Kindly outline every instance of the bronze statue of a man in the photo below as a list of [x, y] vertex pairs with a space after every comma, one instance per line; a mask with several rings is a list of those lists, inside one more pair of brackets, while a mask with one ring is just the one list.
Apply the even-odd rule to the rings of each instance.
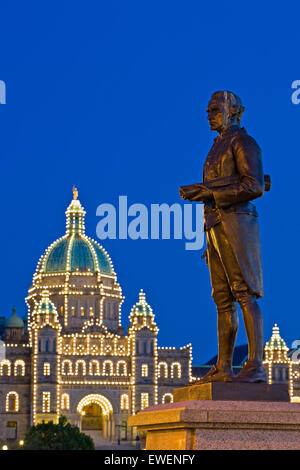
[[[200, 201], [204, 203], [204, 216], [207, 247], [205, 254], [210, 273], [212, 288], [212, 296], [217, 306], [218, 350], [218, 361], [198, 383], [222, 381], [267, 382], [267, 373], [262, 363], [263, 357], [263, 318], [256, 299], [263, 297], [263, 287], [258, 216], [255, 206], [251, 201], [264, 195], [265, 185], [260, 147], [254, 139], [248, 135], [244, 128], [240, 128], [240, 121], [244, 110], [240, 98], [230, 91], [218, 91], [213, 94], [207, 108], [207, 116], [211, 130], [217, 131], [218, 135], [206, 159], [203, 170], [203, 182], [180, 187], [180, 196], [191, 201]], [[236, 302], [240, 304], [248, 340], [248, 359], [237, 376], [232, 375], [232, 361], [238, 326]]]

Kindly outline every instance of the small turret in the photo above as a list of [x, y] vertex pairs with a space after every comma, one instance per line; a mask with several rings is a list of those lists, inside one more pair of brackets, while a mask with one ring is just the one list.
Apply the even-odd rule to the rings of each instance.
[[12, 314], [5, 320], [4, 327], [4, 339], [7, 340], [19, 341], [23, 339], [24, 331], [25, 326], [23, 320], [17, 315], [15, 306], [14, 308], [13, 306]]

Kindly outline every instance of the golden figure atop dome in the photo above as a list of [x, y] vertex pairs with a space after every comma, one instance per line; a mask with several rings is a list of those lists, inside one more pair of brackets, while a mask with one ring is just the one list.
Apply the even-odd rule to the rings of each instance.
[[73, 200], [77, 200], [78, 196], [78, 191], [76, 187], [74, 185], [73, 188]]

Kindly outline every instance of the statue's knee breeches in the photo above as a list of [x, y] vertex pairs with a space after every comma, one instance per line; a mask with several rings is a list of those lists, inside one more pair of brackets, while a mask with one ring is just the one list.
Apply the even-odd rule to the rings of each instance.
[[212, 296], [217, 308], [218, 312], [226, 311], [230, 310], [234, 307], [235, 303], [235, 300], [230, 289], [228, 285], [224, 285], [223, 288], [221, 286], [217, 287], [213, 287], [212, 292]]

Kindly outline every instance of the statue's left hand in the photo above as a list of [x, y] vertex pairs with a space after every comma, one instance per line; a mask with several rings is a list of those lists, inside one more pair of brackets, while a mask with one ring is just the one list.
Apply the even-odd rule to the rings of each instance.
[[195, 201], [206, 202], [212, 199], [213, 198], [213, 194], [211, 190], [210, 190], [204, 185], [200, 183], [196, 183], [198, 184], [189, 185], [180, 187], [180, 197], [183, 199], [191, 201]]

